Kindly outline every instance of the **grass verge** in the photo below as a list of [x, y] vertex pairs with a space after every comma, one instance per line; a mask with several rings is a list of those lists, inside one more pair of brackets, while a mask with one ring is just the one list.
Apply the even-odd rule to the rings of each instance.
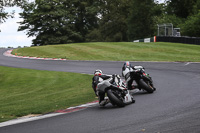
[[31, 114], [42, 114], [54, 111], [60, 109], [64, 109], [68, 107], [78, 105], [89, 102], [95, 100], [95, 96], [93, 91], [91, 87], [91, 81], [92, 77], [91, 75], [63, 72], [43, 71], [27, 69], [23, 69], [6, 67], [0, 66], [0, 122]]
[[19, 49], [14, 49], [13, 54], [21, 55], [26, 56], [43, 57], [50, 58], [48, 57], [55, 58], [63, 58], [71, 60], [98, 60], [127, 61], [125, 60], [134, 61], [181, 61], [196, 62], [200, 62], [200, 46], [198, 45], [194, 45], [175, 43], [155, 42], [157, 43], [143, 43], [123, 42], [94, 42], [90, 43], [78, 43], [59, 45], [52, 45], [36, 47], [32, 47]]

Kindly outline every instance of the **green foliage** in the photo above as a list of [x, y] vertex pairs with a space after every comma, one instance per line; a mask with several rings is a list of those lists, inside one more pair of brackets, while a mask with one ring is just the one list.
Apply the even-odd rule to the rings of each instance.
[[[165, 0], [165, 3], [160, 4], [154, 0], [145, 0], [141, 1], [137, 0], [81, 0], [83, 1], [75, 0], [35, 0], [35, 2], [28, 2], [24, 0], [20, 0], [23, 1], [18, 6], [22, 7], [23, 11], [20, 15], [23, 20], [20, 24], [19, 31], [26, 31], [28, 36], [37, 36], [33, 41], [33, 45], [43, 45], [62, 44], [74, 42], [105, 41], [111, 42], [126, 41], [130, 41], [141, 38], [150, 37], [156, 35], [157, 29], [157, 24], [168, 23], [173, 23], [174, 27], [178, 27], [183, 28], [183, 35], [193, 35], [188, 32], [198, 32], [196, 31], [190, 31], [196, 29], [194, 25], [190, 29], [186, 28], [185, 22], [192, 23], [189, 19], [191, 19], [191, 15], [194, 21], [198, 22], [198, 20], [194, 20], [199, 12], [200, 6], [200, 0]], [[0, 18], [6, 18], [10, 15], [2, 11], [0, 13]]]
[[155, 19], [157, 20], [157, 24], [170, 23], [172, 23], [174, 27], [180, 27], [180, 23], [181, 25], [186, 19], [178, 17], [177, 16], [173, 14], [173, 15], [166, 14], [162, 14], [162, 15], [158, 17], [156, 15]]
[[103, 41], [127, 41], [127, 31], [128, 29], [127, 24], [126, 22], [129, 15], [130, 5], [131, 5], [131, 1], [127, 0], [106, 0], [101, 3], [101, 10], [100, 12], [101, 16], [99, 29], [102, 37]]
[[182, 18], [186, 18], [192, 14], [193, 14], [193, 8], [196, 3], [199, 0], [170, 0], [168, 3], [167, 9], [167, 13], [171, 15], [174, 14], [178, 17]]
[[90, 31], [89, 32], [86, 36], [86, 42], [99, 42], [103, 40], [99, 29], [96, 28]]
[[85, 41], [85, 35], [89, 32], [87, 31], [94, 28], [97, 24], [96, 10], [92, 7], [96, 4], [94, 1], [90, 0], [85, 0], [81, 2], [76, 0], [56, 0], [50, 1], [36, 0], [35, 3], [27, 3], [25, 4], [23, 13], [20, 14], [24, 21], [20, 22], [21, 26], [19, 27], [19, 31], [26, 30], [28, 30], [27, 34], [30, 36], [36, 36], [36, 39], [32, 40], [34, 45], [60, 44], [72, 42], [80, 42]]
[[186, 20], [184, 24], [181, 25], [182, 36], [183, 35], [184, 35], [196, 37], [200, 37], [200, 10], [199, 13], [192, 16], [189, 16], [187, 20]]
[[153, 36], [153, 35], [155, 28], [154, 29], [155, 25], [154, 22], [153, 17], [155, 14], [154, 10], [152, 9], [155, 9], [156, 5], [154, 2], [154, 0], [146, 0], [142, 1], [138, 0], [134, 0], [133, 2], [132, 0], [132, 5], [130, 9], [130, 15], [128, 19], [128, 37], [130, 41], [134, 40], [135, 39], [143, 38]]
[[193, 6], [193, 14], [198, 14], [200, 9], [200, 0], [197, 0], [195, 4]]
[[0, 23], [6, 22], [5, 21], [6, 19], [10, 17], [13, 17], [14, 12], [13, 11], [10, 15], [9, 13], [4, 11], [4, 9], [0, 7]]
[[27, 5], [25, 5], [23, 13], [20, 14], [24, 21], [20, 22], [21, 26], [18, 31], [28, 30], [28, 36], [36, 36], [36, 39], [32, 40], [34, 45], [60, 44], [73, 42], [96, 41], [127, 41], [127, 25], [126, 20], [129, 14], [130, 0], [119, 1], [113, 0], [105, 1], [107, 0], [101, 1], [89, 0], [79, 1], [75, 0], [67, 1], [62, 0], [60, 1], [56, 0], [52, 1], [48, 1], [37, 0], [36, 3], [30, 3]]
[[167, 23], [172, 23], [174, 27], [180, 27], [181, 29], [181, 35], [187, 36], [191, 36], [200, 37], [198, 31], [199, 33], [199, 28], [198, 24], [200, 20], [199, 16], [200, 4], [200, 0], [169, 0], [165, 3], [167, 4], [161, 4], [162, 8], [162, 15], [158, 16], [155, 17], [156, 20], [158, 24]]
[[1, 0], [0, 3], [0, 24], [6, 22], [4, 21], [10, 17], [13, 18], [14, 16], [15, 11], [10, 12], [6, 12], [5, 10], [5, 6], [6, 7], [20, 6], [19, 7], [26, 1], [24, 0], [12, 0], [14, 1], [8, 0], [2, 0], [4, 1]]

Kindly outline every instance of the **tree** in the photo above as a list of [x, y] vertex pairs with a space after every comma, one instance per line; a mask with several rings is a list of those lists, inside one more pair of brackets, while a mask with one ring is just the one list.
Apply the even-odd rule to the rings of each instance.
[[128, 0], [102, 0], [101, 3], [100, 17], [99, 24], [99, 31], [103, 40], [106, 41], [127, 41], [127, 28], [128, 30], [127, 23], [127, 19], [129, 15], [130, 3], [132, 2]]
[[156, 6], [160, 9], [157, 10], [161, 11], [155, 16], [154, 17], [155, 23], [158, 24], [168, 23], [172, 23], [174, 27], [179, 27], [179, 25], [183, 23], [185, 20], [185, 18], [181, 18], [174, 14], [169, 14], [167, 13], [168, 7], [168, 5], [170, 3], [166, 2], [169, 3], [167, 4], [165, 3], [159, 4]]
[[148, 37], [150, 37], [154, 35], [155, 28], [155, 24], [153, 18], [157, 10], [154, 10], [156, 6], [156, 5], [154, 2], [154, 0], [142, 0], [144, 1], [137, 0], [133, 0], [132, 3], [130, 11], [130, 15], [128, 19], [128, 37], [130, 41], [135, 40], [133, 39], [138, 39]]
[[198, 0], [169, 0], [168, 2], [167, 13], [171, 15], [174, 14], [178, 17], [182, 18], [186, 18], [191, 15], [193, 14], [193, 8], [197, 1]]
[[167, 3], [167, 7], [165, 11], [166, 12], [165, 17], [166, 15], [166, 19], [164, 20], [169, 20], [175, 25], [173, 26], [177, 26], [181, 28], [181, 34], [185, 36], [194, 36], [198, 37], [200, 36], [199, 32], [200, 28], [199, 29], [200, 15], [199, 11], [200, 9], [200, 0], [169, 0]]
[[196, 2], [193, 6], [193, 14], [198, 14], [200, 9], [200, 0], [196, 0]]
[[6, 22], [4, 21], [9, 17], [13, 17], [14, 12], [12, 12], [10, 13], [5, 11], [5, 7], [6, 7], [21, 6], [24, 2], [24, 0], [12, 0], [14, 1], [7, 0], [4, 0], [0, 1], [0, 23]]
[[6, 7], [21, 6], [24, 2], [26, 0], [11, 0], [13, 1], [7, 0], [4, 0], [0, 1], [0, 24], [4, 22], [6, 22], [4, 21], [10, 17], [14, 18], [12, 17], [14, 17], [14, 13], [16, 12], [12, 11], [14, 12], [6, 12], [5, 9]]
[[36, 0], [35, 3], [28, 3], [24, 4], [23, 9], [25, 10], [19, 15], [25, 20], [21, 22], [20, 23], [19, 31], [26, 30], [27, 30], [27, 35], [30, 36], [36, 36], [36, 39], [33, 40], [33, 44], [35, 45], [60, 44], [72, 42], [83, 42], [88, 31], [88, 29], [91, 29], [96, 26], [97, 22], [96, 17], [96, 13], [95, 11], [91, 12], [91, 7], [93, 6], [94, 0], [85, 0], [81, 2], [78, 0]]
[[181, 26], [182, 35], [190, 36], [195, 37], [200, 37], [200, 24], [199, 26], [200, 22], [200, 10], [199, 13], [192, 16], [189, 16], [188, 18]]
[[98, 16], [97, 18], [98, 9], [99, 1], [93, 0], [86, 0], [78, 1], [80, 0], [75, 0], [74, 4], [76, 8], [77, 13], [76, 17], [75, 24], [76, 31], [79, 31], [81, 34], [83, 39], [80, 41], [85, 41], [85, 39], [87, 35], [89, 32], [89, 31], [93, 30], [93, 29], [98, 27]]

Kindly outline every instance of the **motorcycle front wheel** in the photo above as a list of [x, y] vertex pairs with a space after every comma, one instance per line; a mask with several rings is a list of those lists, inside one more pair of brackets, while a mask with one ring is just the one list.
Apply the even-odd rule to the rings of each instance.
[[116, 105], [120, 107], [124, 107], [125, 105], [125, 104], [122, 99], [118, 94], [117, 92], [113, 91], [110, 89], [107, 91], [107, 95], [113, 105]]
[[139, 82], [140, 87], [145, 90], [149, 93], [153, 93], [154, 92], [154, 88], [148, 83], [150, 81], [146, 81], [146, 82], [142, 79], [140, 79]]

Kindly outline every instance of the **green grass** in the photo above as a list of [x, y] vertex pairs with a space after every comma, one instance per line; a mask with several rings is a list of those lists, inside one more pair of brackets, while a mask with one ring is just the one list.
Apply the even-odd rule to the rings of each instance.
[[46, 57], [59, 58], [63, 58], [71, 60], [96, 60], [119, 61], [127, 61], [125, 60], [134, 61], [183, 61], [196, 62], [200, 62], [200, 46], [198, 45], [194, 45], [175, 43], [166, 43], [162, 42], [150, 43], [143, 43], [123, 42], [94, 42], [90, 43], [79, 43], [59, 45], [52, 45], [36, 47], [32, 47], [19, 49], [14, 49], [13, 54], [17, 53], [19, 55], [27, 56]]
[[54, 111], [60, 109], [64, 109], [71, 106], [79, 105], [85, 103], [90, 102], [96, 99], [92, 88], [91, 87], [91, 83], [92, 77], [91, 75], [63, 72], [43, 71], [27, 69], [13, 68], [0, 66], [0, 122], [31, 114], [42, 114]]

